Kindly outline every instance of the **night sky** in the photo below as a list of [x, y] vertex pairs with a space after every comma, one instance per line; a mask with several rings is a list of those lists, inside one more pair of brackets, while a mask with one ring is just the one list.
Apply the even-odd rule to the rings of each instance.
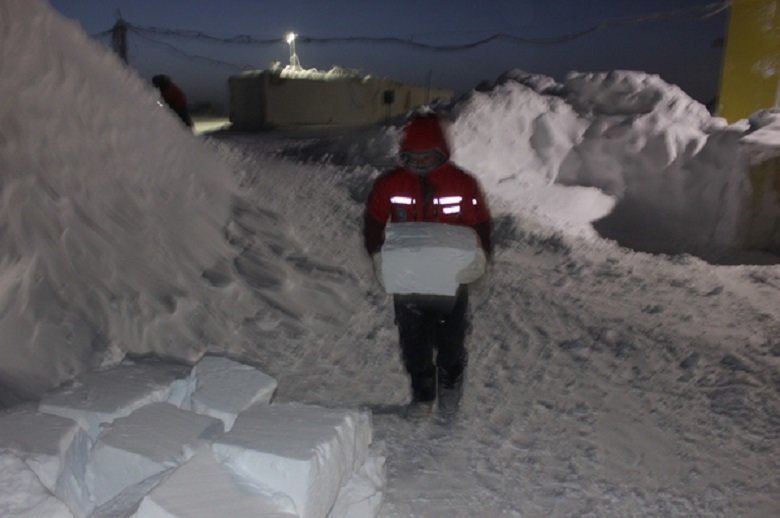
[[[363, 73], [424, 85], [430, 77], [433, 86], [453, 89], [458, 93], [466, 92], [483, 80], [494, 80], [504, 71], [517, 68], [562, 79], [568, 71], [640, 70], [660, 75], [665, 81], [678, 85], [695, 98], [705, 103], [717, 95], [723, 50], [717, 43], [725, 34], [728, 17], [727, 10], [705, 19], [683, 16], [669, 20], [634, 23], [629, 21], [655, 14], [711, 4], [719, 0], [398, 0], [394, 1], [354, 0], [311, 1], [305, 0], [49, 0], [55, 9], [80, 23], [86, 32], [94, 36], [114, 26], [118, 10], [126, 21], [137, 26], [194, 31], [225, 38], [246, 34], [257, 39], [281, 38], [290, 30], [307, 37], [389, 36], [439, 45], [469, 43], [500, 32], [531, 38], [553, 37], [570, 35], [605, 22], [620, 20], [629, 22], [604, 28], [567, 42], [540, 45], [497, 41], [460, 52], [442, 52], [384, 43], [297, 43], [297, 53], [304, 68], [328, 69], [334, 65], [359, 69]], [[206, 101], [226, 102], [227, 78], [241, 68], [185, 56], [159, 42], [174, 46], [184, 53], [251, 68], [266, 69], [274, 59], [287, 64], [290, 50], [285, 42], [268, 45], [246, 45], [215, 43], [202, 39], [153, 35], [140, 36], [129, 34], [129, 61], [145, 78], [165, 72], [186, 91], [191, 102]], [[108, 45], [109, 37], [95, 37]]]

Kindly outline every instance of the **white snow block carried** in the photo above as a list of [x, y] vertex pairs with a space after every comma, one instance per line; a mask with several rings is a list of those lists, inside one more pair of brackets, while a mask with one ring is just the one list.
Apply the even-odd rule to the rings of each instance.
[[459, 284], [456, 279], [458, 273], [469, 265], [476, 259], [479, 245], [476, 232], [469, 227], [437, 223], [416, 223], [388, 224], [385, 230], [385, 240], [381, 250], [381, 278], [385, 290], [392, 294], [417, 294], [455, 296]]
[[190, 407], [192, 411], [214, 417], [223, 421], [226, 431], [231, 429], [238, 414], [253, 404], [259, 402], [270, 403], [277, 386], [276, 380], [251, 366], [239, 363], [227, 358], [210, 356], [202, 359], [193, 369], [192, 373], [195, 389], [191, 397]]
[[11, 452], [0, 449], [0, 516], [4, 517], [73, 518], [66, 505], [53, 496], [42, 484], [36, 475], [23, 460]]
[[130, 494], [123, 499], [130, 502], [137, 492], [136, 504], [150, 488], [142, 484], [145, 480], [161, 475], [168, 470], [176, 467], [190, 458], [195, 448], [223, 432], [222, 422], [216, 419], [180, 409], [168, 403], [155, 403], [137, 410], [127, 417], [118, 419], [100, 435], [93, 449], [86, 471], [86, 482], [95, 505], [99, 507], [125, 492]]
[[289, 513], [282, 509], [291, 507], [286, 497], [279, 501], [275, 501], [273, 495], [265, 494], [236, 479], [223, 465], [219, 463], [209, 447], [203, 447], [198, 449], [190, 460], [162, 482], [142, 500], [133, 518], [210, 518], [214, 517], [247, 518], [265, 517], [270, 518], [298, 518], [297, 514]]
[[39, 411], [72, 419], [78, 422], [93, 439], [99, 435], [101, 425], [112, 422], [117, 418], [126, 416], [142, 406], [171, 399], [181, 399], [181, 392], [185, 390], [190, 369], [182, 366], [155, 362], [125, 363], [109, 369], [87, 373], [70, 386], [45, 395], [39, 405]]
[[57, 416], [39, 413], [33, 410], [24, 409], [0, 417], [0, 450], [11, 451], [32, 470], [45, 488], [56, 496], [75, 512], [87, 506], [88, 496], [84, 486], [84, 473], [91, 442], [85, 431], [73, 420]]
[[287, 495], [291, 507], [284, 510], [306, 518], [324, 518], [333, 506], [340, 489], [365, 461], [371, 439], [370, 416], [364, 412], [296, 404], [270, 405], [257, 404], [240, 414], [232, 430], [214, 442], [212, 447], [218, 459], [237, 475], [248, 480], [265, 493]]

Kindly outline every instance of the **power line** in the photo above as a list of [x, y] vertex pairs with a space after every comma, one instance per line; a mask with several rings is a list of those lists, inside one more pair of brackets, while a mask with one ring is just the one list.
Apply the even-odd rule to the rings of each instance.
[[[613, 19], [604, 21], [573, 33], [546, 37], [523, 37], [502, 32], [471, 42], [456, 44], [433, 44], [417, 41], [413, 38], [364, 36], [330, 37], [315, 37], [299, 35], [296, 40], [304, 43], [321, 44], [367, 43], [400, 45], [425, 50], [448, 52], [461, 51], [476, 48], [495, 41], [505, 41], [517, 44], [533, 44], [544, 45], [565, 43], [599, 31], [617, 27], [635, 24], [686, 19], [706, 19], [721, 13], [730, 7], [732, 0], [721, 0], [721, 1], [675, 10], [638, 16]], [[260, 39], [247, 35], [240, 35], [229, 37], [218, 37], [201, 31], [168, 29], [150, 26], [141, 26], [127, 23], [136, 34], [150, 34], [160, 36], [196, 39], [200, 39], [223, 44], [264, 46], [284, 43], [284, 38], [274, 38]]]
[[[417, 41], [413, 38], [365, 36], [327, 37], [314, 37], [298, 35], [296, 39], [300, 42], [315, 44], [343, 44], [360, 43], [400, 45], [418, 49], [439, 52], [457, 52], [476, 48], [495, 41], [504, 41], [516, 44], [550, 45], [569, 42], [602, 30], [629, 25], [665, 21], [706, 19], [721, 13], [731, 6], [732, 0], [720, 1], [682, 9], [623, 18], [609, 19], [573, 33], [546, 37], [523, 37], [502, 32], [474, 41], [456, 44], [433, 44]], [[211, 64], [239, 69], [253, 68], [249, 65], [241, 65], [188, 52], [167, 42], [161, 41], [153, 36], [203, 40], [216, 43], [235, 45], [270, 46], [285, 43], [285, 38], [268, 38], [262, 39], [247, 35], [239, 35], [228, 37], [215, 36], [201, 31], [169, 29], [151, 26], [142, 26], [129, 23], [118, 14], [120, 20], [127, 29], [140, 38], [167, 49], [186, 58]], [[102, 38], [113, 34], [116, 27], [91, 35], [96, 38]]]
[[201, 31], [168, 29], [151, 26], [145, 26], [131, 25], [138, 32], [148, 33], [163, 36], [196, 39], [201, 39], [224, 44], [253, 45], [273, 45], [285, 42], [284, 38], [258, 39], [249, 35], [240, 35], [229, 37], [220, 37], [211, 35]]
[[217, 65], [240, 69], [253, 68], [249, 65], [240, 65], [233, 63], [186, 52], [173, 45], [150, 37], [137, 30], [132, 26], [130, 26], [130, 31], [137, 36], [145, 40], [160, 46], [162, 46], [175, 53], [187, 58], [206, 62]]

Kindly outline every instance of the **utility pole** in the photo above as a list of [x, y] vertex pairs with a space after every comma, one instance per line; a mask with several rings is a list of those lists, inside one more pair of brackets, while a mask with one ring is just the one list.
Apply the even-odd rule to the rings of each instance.
[[118, 19], [112, 29], [112, 48], [127, 65], [128, 61], [128, 57], [127, 52], [128, 48], [127, 43], [127, 23], [121, 18], [121, 12], [117, 10]]
[[427, 85], [426, 100], [426, 104], [430, 104], [431, 92], [432, 70], [433, 69], [429, 69], [428, 71], [427, 78]]

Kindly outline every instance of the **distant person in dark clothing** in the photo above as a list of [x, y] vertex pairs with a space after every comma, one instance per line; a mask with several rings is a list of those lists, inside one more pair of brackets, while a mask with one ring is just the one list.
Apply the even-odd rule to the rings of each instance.
[[169, 76], [165, 75], [155, 75], [152, 79], [152, 83], [159, 89], [162, 97], [166, 103], [180, 118], [187, 127], [192, 127], [193, 123], [187, 108], [187, 100], [185, 95], [181, 89], [173, 83]]

